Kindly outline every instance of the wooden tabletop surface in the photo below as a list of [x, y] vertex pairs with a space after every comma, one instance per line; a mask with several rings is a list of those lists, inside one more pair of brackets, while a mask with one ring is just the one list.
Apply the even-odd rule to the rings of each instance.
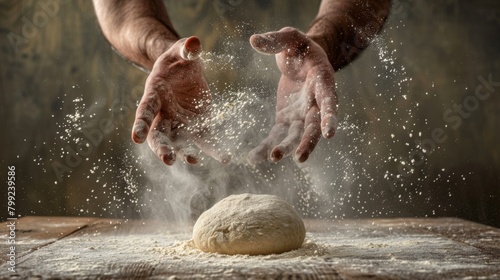
[[[191, 229], [190, 225], [176, 226], [159, 221], [139, 220], [120, 220], [76, 217], [24, 217], [15, 221], [15, 244], [8, 244], [12, 221], [4, 222], [0, 230], [1, 237], [0, 252], [0, 278], [37, 278], [166, 279], [250, 279], [365, 279], [450, 279], [463, 278], [500, 279], [500, 229], [454, 218], [415, 219], [416, 218], [346, 220], [331, 222], [306, 219], [307, 236], [303, 247], [295, 252], [266, 256], [228, 256], [204, 253], [195, 249], [190, 241]], [[15, 245], [15, 269], [9, 261], [12, 256], [10, 249]]]

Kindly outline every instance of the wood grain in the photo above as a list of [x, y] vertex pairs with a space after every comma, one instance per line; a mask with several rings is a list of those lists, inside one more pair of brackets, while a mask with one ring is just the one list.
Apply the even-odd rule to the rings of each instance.
[[[252, 257], [248, 256], [234, 257], [206, 254], [193, 248], [188, 254], [178, 247], [179, 242], [189, 240], [191, 236], [191, 225], [174, 225], [159, 221], [97, 219], [93, 218], [27, 217], [18, 220], [17, 240], [20, 250], [15, 274], [9, 274], [6, 264], [0, 267], [0, 277], [83, 278], [120, 279], [124, 278], [157, 279], [172, 277], [176, 279], [230, 279], [354, 279], [358, 278], [389, 279], [447, 279], [469, 277], [483, 277], [490, 280], [500, 275], [500, 229], [453, 218], [421, 219], [414, 218], [346, 220], [334, 222], [311, 220], [306, 220], [308, 242], [299, 254], [287, 254]], [[1, 243], [2, 258], [7, 249], [6, 242]], [[6, 236], [6, 222], [2, 228], [2, 239]], [[178, 251], [168, 250], [176, 247]]]
[[[53, 243], [59, 239], [63, 238], [70, 234], [83, 228], [90, 224], [95, 218], [54, 217], [53, 217], [25, 217], [16, 221], [16, 240], [16, 253], [17, 257], [21, 257], [42, 247]], [[0, 238], [2, 245], [6, 248], [2, 247], [2, 253], [6, 251], [7, 245], [7, 239], [10, 230], [7, 225], [11, 223], [6, 221], [0, 229]], [[7, 254], [1, 254], [0, 259], [3, 264], [7, 259]]]

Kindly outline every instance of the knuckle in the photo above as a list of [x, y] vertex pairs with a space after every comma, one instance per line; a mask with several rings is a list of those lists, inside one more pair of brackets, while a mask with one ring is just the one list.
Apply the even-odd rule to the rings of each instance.
[[286, 32], [297, 35], [299, 34], [299, 31], [296, 29], [292, 27], [288, 26], [284, 27], [279, 31]]

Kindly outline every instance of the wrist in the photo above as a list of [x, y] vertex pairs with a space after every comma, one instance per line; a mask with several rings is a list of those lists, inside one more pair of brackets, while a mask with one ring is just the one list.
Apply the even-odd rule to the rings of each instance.
[[314, 21], [306, 34], [308, 37], [316, 43], [324, 50], [328, 57], [330, 62], [332, 62], [335, 56], [335, 50], [339, 45], [338, 41], [338, 37], [335, 31], [335, 28], [331, 28], [336, 25], [330, 20], [324, 17], [319, 17]]
[[313, 34], [307, 33], [306, 36], [320, 46], [325, 52], [328, 56], [330, 59], [330, 55], [329, 52], [331, 49], [331, 39], [330, 39], [326, 36], [323, 34], [316, 34], [318, 33]]
[[340, 17], [333, 19], [325, 16], [321, 16], [314, 21], [306, 35], [321, 46], [327, 55], [329, 61], [336, 72], [351, 62], [359, 52], [357, 48], [351, 45], [350, 41], [346, 40], [352, 37], [347, 36], [349, 33], [342, 23], [345, 21], [345, 18]]
[[172, 47], [179, 38], [176, 32], [171, 32], [169, 28], [154, 19], [148, 18], [144, 18], [133, 21], [129, 24], [122, 26], [120, 29], [119, 35], [117, 44], [113, 44], [117, 49], [121, 53], [132, 62], [145, 69], [151, 70], [158, 57]]

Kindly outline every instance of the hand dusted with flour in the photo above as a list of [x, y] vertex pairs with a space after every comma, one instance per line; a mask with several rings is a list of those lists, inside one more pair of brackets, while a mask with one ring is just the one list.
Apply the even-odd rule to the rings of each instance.
[[193, 233], [193, 239], [196, 246], [203, 251], [233, 255], [238, 254], [258, 255], [271, 254], [277, 254], [300, 248], [305, 238], [305, 228], [302, 220], [291, 206], [285, 201], [274, 195], [263, 195], [242, 194], [238, 195], [232, 195], [222, 200], [201, 215], [194, 226]]
[[[276, 55], [276, 62], [282, 75], [278, 87], [276, 106], [276, 123], [263, 141], [248, 154], [248, 163], [255, 165], [266, 160], [277, 162], [291, 154], [298, 163], [306, 161], [315, 148], [321, 137], [333, 138], [337, 123], [337, 99], [335, 88], [334, 71], [344, 66], [360, 53], [378, 33], [386, 19], [390, 5], [390, 0], [323, 0], [316, 18], [308, 32], [304, 33], [293, 27], [286, 27], [276, 31], [253, 35], [250, 39], [251, 46], [260, 53]], [[199, 150], [222, 163], [229, 163], [231, 156], [219, 147], [219, 142], [210, 140], [207, 133], [191, 133], [200, 130], [193, 120], [211, 107], [208, 85], [203, 76], [203, 70], [196, 60], [201, 49], [201, 41], [195, 36], [182, 38], [174, 28], [162, 0], [131, 0], [127, 1], [111, 0], [94, 0], [97, 18], [105, 36], [118, 52], [131, 61], [145, 69], [152, 69], [147, 81], [144, 95], [137, 110], [132, 137], [137, 144], [147, 140], [151, 148], [166, 165], [173, 165], [178, 155], [191, 165], [199, 161]]]

